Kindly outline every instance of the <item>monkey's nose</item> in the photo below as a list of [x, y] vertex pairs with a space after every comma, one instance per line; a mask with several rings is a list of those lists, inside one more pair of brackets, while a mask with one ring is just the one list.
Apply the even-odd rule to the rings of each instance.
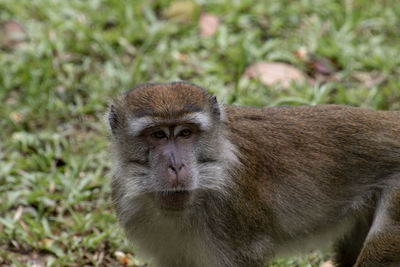
[[184, 166], [183, 162], [182, 164], [176, 165], [174, 164], [173, 166], [172, 164], [168, 166], [168, 169], [173, 171], [177, 176], [181, 170], [182, 170]]
[[189, 180], [189, 174], [187, 169], [184, 164], [179, 164], [181, 165], [169, 165], [168, 168], [169, 175], [168, 176], [169, 183], [172, 188], [179, 188], [184, 187], [188, 184]]

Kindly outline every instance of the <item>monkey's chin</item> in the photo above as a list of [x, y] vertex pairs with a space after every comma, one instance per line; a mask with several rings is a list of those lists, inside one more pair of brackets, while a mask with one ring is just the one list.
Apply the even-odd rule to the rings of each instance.
[[191, 192], [187, 190], [181, 190], [177, 191], [160, 191], [155, 194], [155, 200], [161, 209], [171, 211], [181, 211], [188, 207], [190, 205], [191, 199]]

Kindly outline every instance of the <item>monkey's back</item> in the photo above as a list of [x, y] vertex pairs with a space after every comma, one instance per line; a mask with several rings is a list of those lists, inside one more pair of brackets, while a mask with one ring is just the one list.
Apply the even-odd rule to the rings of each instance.
[[[323, 160], [323, 172], [327, 174], [333, 170], [336, 175], [340, 168], [344, 173], [349, 165], [354, 169], [354, 165], [358, 166], [357, 173], [339, 175], [343, 178], [354, 175], [358, 177], [364, 173], [378, 177], [400, 169], [400, 112], [394, 111], [378, 111], [360, 108], [335, 105], [320, 105], [314, 106], [259, 108], [227, 106], [228, 126], [231, 136], [239, 150], [239, 154], [246, 154], [250, 162], [242, 157], [243, 163], [250, 164], [260, 164], [265, 167], [257, 166], [273, 176], [275, 172], [284, 171], [284, 166], [294, 167], [298, 170], [305, 167], [314, 169], [320, 167], [319, 163]], [[279, 162], [278, 169], [273, 169], [267, 164], [271, 161]], [[256, 155], [260, 148], [264, 155]], [[327, 169], [330, 165], [334, 169]]]

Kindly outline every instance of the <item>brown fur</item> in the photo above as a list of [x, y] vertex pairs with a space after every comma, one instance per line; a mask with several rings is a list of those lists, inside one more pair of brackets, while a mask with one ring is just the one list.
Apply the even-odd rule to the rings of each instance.
[[[374, 199], [385, 186], [385, 181], [400, 171], [400, 114], [396, 112], [386, 112], [331, 105], [323, 105], [315, 107], [275, 108], [267, 108], [263, 109], [227, 106], [226, 111], [229, 116], [229, 127], [232, 139], [239, 149], [240, 160], [245, 164], [239, 179], [240, 188], [246, 189], [242, 194], [255, 199], [263, 199], [262, 205], [248, 205], [240, 211], [248, 218], [261, 213], [263, 209], [268, 211], [263, 214], [270, 219], [266, 222], [274, 231], [268, 234], [275, 240], [285, 241], [317, 231], [329, 224], [334, 224], [352, 213], [368, 216], [373, 213]], [[359, 263], [360, 266], [378, 266], [375, 259], [389, 257], [384, 266], [391, 262], [400, 263], [400, 222], [399, 218], [400, 190], [398, 188], [390, 204], [395, 226], [390, 226], [381, 234], [366, 244], [360, 259], [374, 257], [372, 261], [364, 264]], [[281, 224], [276, 222], [271, 214], [285, 213], [285, 220], [298, 222], [298, 227], [288, 232], [281, 228]], [[362, 197], [362, 207], [352, 210], [347, 204], [353, 202], [356, 196]], [[341, 260], [352, 264], [337, 263], [341, 266], [352, 266], [355, 260], [347, 257]], [[261, 226], [256, 220], [247, 220], [246, 225]], [[308, 211], [312, 211], [314, 218], [310, 220]], [[354, 244], [360, 241], [354, 239], [348, 241]], [[362, 227], [353, 230], [363, 232]], [[262, 153], [257, 153], [262, 146]]]
[[[211, 190], [197, 190], [195, 204], [183, 212], [156, 218], [161, 224], [153, 229], [149, 221], [161, 211], [143, 208], [128, 216], [130, 208], [122, 203], [123, 196], [129, 192], [129, 187], [121, 171], [127, 168], [120, 164], [113, 180], [113, 193], [118, 215], [130, 239], [134, 239], [163, 266], [260, 266], [282, 252], [289, 252], [320, 238], [325, 242], [332, 237], [335, 242], [335, 261], [338, 266], [396, 266], [400, 264], [400, 112], [379, 111], [335, 105], [263, 108], [224, 106], [226, 117], [220, 121], [215, 115], [218, 108], [212, 97], [199, 87], [185, 83], [158, 84], [143, 85], [127, 93], [124, 100], [129, 108], [118, 102], [110, 114], [110, 120], [114, 135], [114, 142], [137, 151], [144, 144], [125, 140], [122, 134], [124, 127], [120, 125], [127, 115], [139, 118], [144, 116], [168, 118], [176, 118], [177, 125], [181, 116], [199, 111], [206, 112], [215, 121], [208, 133], [199, 134], [197, 149], [193, 151], [196, 157], [210, 157], [204, 164], [224, 167], [226, 176], [224, 193]], [[238, 160], [229, 164], [221, 159], [224, 153], [216, 146], [226, 139], [234, 146]], [[192, 246], [199, 249], [190, 253], [176, 245], [167, 245], [169, 240], [179, 240], [181, 234], [183, 240], [194, 240]], [[170, 223], [177, 226], [165, 232], [162, 227]], [[158, 249], [171, 251], [169, 255], [161, 253]], [[151, 237], [156, 230], [161, 232]], [[201, 246], [202, 242], [207, 242], [207, 246]], [[197, 259], [192, 253], [200, 254]], [[137, 233], [132, 229], [142, 229]], [[166, 242], [165, 246], [156, 242]], [[121, 158], [123, 149], [119, 149]]]
[[133, 89], [126, 94], [127, 101], [130, 109], [137, 117], [149, 116], [158, 117], [179, 117], [184, 114], [202, 110], [205, 104], [206, 96], [204, 91], [195, 86], [188, 87], [181, 83], [175, 83], [173, 84], [152, 86], [152, 84], [144, 84]]

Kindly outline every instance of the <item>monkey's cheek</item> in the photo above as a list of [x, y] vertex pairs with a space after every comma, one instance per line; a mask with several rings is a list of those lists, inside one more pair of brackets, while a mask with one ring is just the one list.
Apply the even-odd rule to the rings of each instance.
[[179, 211], [183, 210], [189, 206], [191, 202], [191, 194], [189, 191], [183, 190], [181, 191], [157, 192], [155, 195], [155, 201], [161, 209], [173, 211]]

